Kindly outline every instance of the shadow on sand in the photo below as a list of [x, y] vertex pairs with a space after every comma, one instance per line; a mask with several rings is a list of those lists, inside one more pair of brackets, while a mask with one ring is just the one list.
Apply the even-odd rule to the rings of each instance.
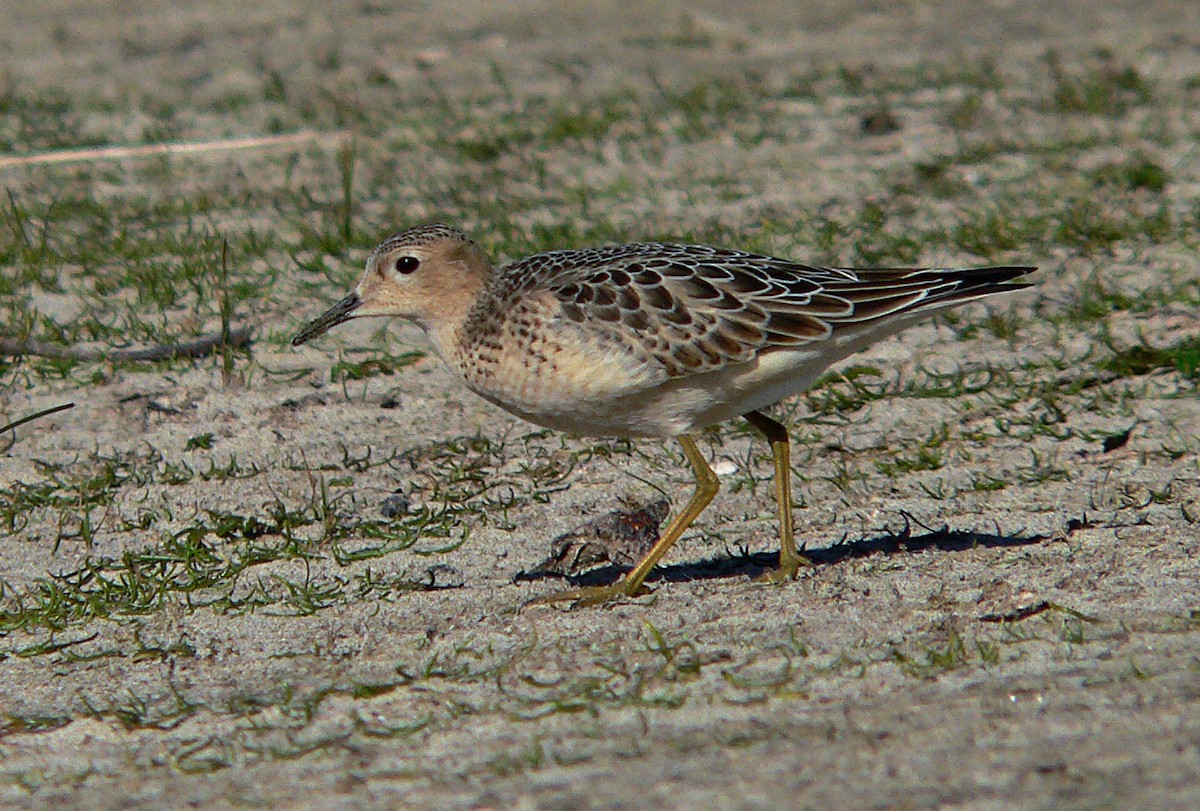
[[[937, 529], [926, 526], [907, 513], [902, 513], [906, 525], [900, 532], [852, 541], [842, 540], [826, 548], [802, 550], [815, 567], [835, 565], [849, 559], [917, 552], [933, 549], [948, 552], [978, 548], [1008, 548], [1039, 544], [1049, 539], [1047, 535], [994, 534], [953, 530], [947, 526]], [[774, 568], [778, 562], [778, 552], [758, 552], [694, 562], [657, 567], [647, 578], [647, 582], [677, 582], [716, 579], [744, 576], [753, 578]], [[628, 567], [609, 565], [572, 576], [541, 572], [519, 572], [513, 578], [515, 582], [548, 579], [565, 579], [574, 587], [610, 584], [626, 572]], [[921, 534], [914, 534], [913, 525], [925, 531]]]

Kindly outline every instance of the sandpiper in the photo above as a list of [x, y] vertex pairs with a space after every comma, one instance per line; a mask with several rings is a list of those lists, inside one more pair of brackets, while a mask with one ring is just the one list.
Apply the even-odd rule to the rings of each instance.
[[612, 585], [567, 590], [536, 601], [596, 604], [639, 593], [649, 572], [718, 492], [718, 480], [691, 436], [707, 426], [741, 416], [766, 437], [773, 453], [781, 546], [778, 568], [763, 577], [770, 582], [791, 578], [806, 563], [793, 538], [788, 435], [785, 428], [760, 410], [807, 389], [829, 365], [935, 312], [975, 299], [1030, 286], [1014, 280], [1036, 269], [1016, 266], [942, 269], [856, 269], [813, 267], [782, 259], [735, 250], [688, 244], [640, 243], [542, 253], [495, 266], [463, 231], [441, 224], [409, 228], [376, 246], [354, 291], [304, 327], [291, 341], [295, 347], [351, 318], [392, 315], [418, 323], [452, 372], [478, 395], [534, 424], [583, 436], [677, 438], [695, 475], [695, 492], [641, 561]]

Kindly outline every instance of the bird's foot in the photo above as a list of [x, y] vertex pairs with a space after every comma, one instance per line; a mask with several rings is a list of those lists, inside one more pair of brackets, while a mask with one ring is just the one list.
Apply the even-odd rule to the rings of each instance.
[[775, 569], [769, 571], [755, 578], [754, 582], [765, 584], [779, 584], [789, 580], [794, 580], [798, 575], [800, 569], [808, 567], [812, 565], [811, 561], [806, 557], [797, 553], [789, 555], [781, 555], [780, 565]]
[[525, 606], [559, 603], [570, 603], [568, 610], [585, 607], [590, 607], [608, 604], [624, 598], [634, 597], [649, 593], [640, 583], [634, 586], [623, 577], [610, 585], [584, 587], [557, 592], [528, 601]]

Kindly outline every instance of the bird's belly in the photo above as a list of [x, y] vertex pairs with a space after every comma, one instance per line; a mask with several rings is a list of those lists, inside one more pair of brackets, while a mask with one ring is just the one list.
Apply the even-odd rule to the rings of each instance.
[[816, 352], [793, 351], [766, 353], [747, 363], [727, 366], [714, 372], [670, 378], [651, 362], [637, 362], [618, 354], [594, 356], [585, 363], [500, 364], [486, 376], [464, 379], [468, 386], [489, 401], [535, 424], [581, 436], [668, 437], [695, 432], [703, 428], [770, 405], [806, 389], [827, 365]]
[[617, 352], [595, 354], [583, 362], [556, 354], [531, 361], [527, 358], [503, 358], [482, 373], [463, 375], [466, 385], [487, 400], [532, 423], [581, 436], [655, 436], [672, 435], [659, 429], [653, 407], [630, 409], [630, 404], [639, 403], [668, 379], [648, 363]]

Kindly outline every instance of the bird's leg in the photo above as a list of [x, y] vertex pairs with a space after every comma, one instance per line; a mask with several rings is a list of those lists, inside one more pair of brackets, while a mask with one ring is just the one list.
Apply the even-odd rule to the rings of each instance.
[[810, 561], [798, 552], [794, 541], [790, 473], [790, 444], [788, 434], [784, 426], [759, 411], [751, 411], [744, 415], [745, 419], [767, 439], [770, 444], [773, 456], [775, 472], [775, 485], [781, 540], [781, 545], [778, 568], [759, 577], [760, 582], [781, 582], [795, 577], [800, 567], [811, 565]]
[[586, 587], [559, 592], [534, 600], [529, 604], [539, 604], [569, 601], [576, 607], [603, 604], [623, 596], [631, 597], [641, 593], [644, 580], [669, 549], [711, 501], [719, 489], [719, 481], [692, 438], [681, 434], [678, 439], [695, 475], [696, 484], [694, 493], [684, 509], [673, 519], [647, 554], [625, 576], [608, 586]]

